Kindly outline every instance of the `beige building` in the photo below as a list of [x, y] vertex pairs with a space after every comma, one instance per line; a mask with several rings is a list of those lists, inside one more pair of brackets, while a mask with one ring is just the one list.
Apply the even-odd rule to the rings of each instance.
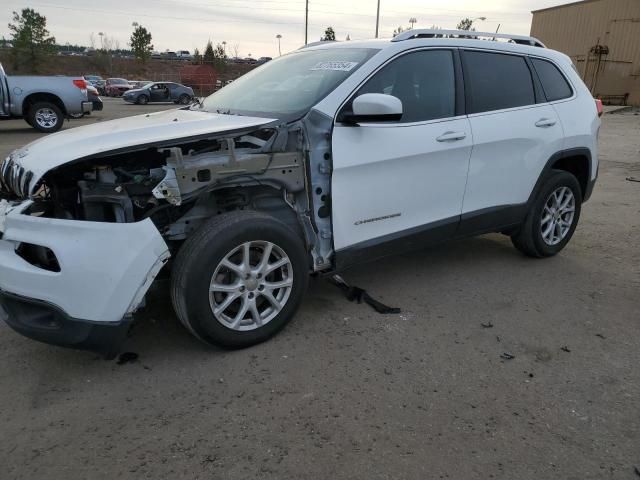
[[603, 99], [605, 103], [615, 104], [625, 102], [634, 105], [640, 105], [640, 0], [585, 0], [533, 11], [531, 35], [538, 38], [550, 48], [561, 51], [571, 57], [583, 79], [594, 95]]

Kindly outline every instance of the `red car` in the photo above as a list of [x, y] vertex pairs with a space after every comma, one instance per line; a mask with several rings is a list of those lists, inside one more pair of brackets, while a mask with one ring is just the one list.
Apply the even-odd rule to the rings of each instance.
[[105, 94], [110, 97], [117, 97], [122, 96], [123, 93], [131, 89], [132, 87], [127, 80], [120, 78], [107, 78], [105, 86]]

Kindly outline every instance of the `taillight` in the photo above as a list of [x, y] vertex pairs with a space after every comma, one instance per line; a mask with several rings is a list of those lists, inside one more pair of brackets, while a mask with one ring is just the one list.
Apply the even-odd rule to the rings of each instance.
[[597, 108], [597, 112], [599, 117], [603, 115], [603, 105], [601, 99], [595, 99], [596, 106]]
[[73, 83], [77, 88], [82, 89], [86, 89], [87, 85], [87, 84], [86, 80], [82, 79], [75, 79], [74, 78]]

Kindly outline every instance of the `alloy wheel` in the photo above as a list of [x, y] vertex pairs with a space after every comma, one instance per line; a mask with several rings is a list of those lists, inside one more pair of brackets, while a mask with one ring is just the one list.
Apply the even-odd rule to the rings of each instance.
[[211, 309], [216, 319], [227, 328], [238, 331], [248, 331], [262, 327], [272, 320], [282, 311], [290, 296], [293, 285], [293, 273], [292, 262], [281, 248], [269, 241], [250, 241], [242, 244], [230, 251], [219, 263], [211, 279], [209, 290], [209, 297]]
[[49, 129], [55, 126], [58, 120], [58, 116], [55, 111], [49, 108], [41, 108], [36, 111], [35, 116], [35, 120], [38, 125], [42, 128]]
[[568, 234], [573, 223], [575, 212], [575, 197], [571, 189], [565, 186], [561, 186], [552, 192], [549, 196], [543, 208], [540, 226], [541, 235], [543, 240], [546, 244], [551, 246], [556, 245], [562, 241]]

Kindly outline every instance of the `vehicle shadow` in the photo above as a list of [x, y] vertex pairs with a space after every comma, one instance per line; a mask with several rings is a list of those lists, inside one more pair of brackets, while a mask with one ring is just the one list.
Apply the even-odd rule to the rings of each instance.
[[[513, 248], [507, 238], [495, 235], [491, 237], [482, 237], [460, 240], [416, 252], [388, 257], [351, 268], [341, 274], [348, 282], [373, 292], [384, 292], [389, 285], [399, 285], [411, 278], [414, 283], [416, 276], [420, 279], [420, 283], [426, 286], [438, 285], [438, 278], [444, 270], [462, 270], [473, 260], [482, 264], [494, 262], [524, 262], [529, 261]], [[156, 282], [147, 296], [147, 305], [138, 315], [123, 351], [128, 349], [143, 354], [148, 358], [188, 355], [198, 352], [208, 352], [214, 355], [225, 354], [226, 350], [208, 346], [196, 339], [184, 328], [175, 315], [170, 298], [169, 280], [163, 279]], [[308, 290], [294, 322], [297, 328], [305, 328], [304, 322], [311, 318], [318, 321], [318, 315], [327, 316], [340, 313], [346, 300], [341, 291], [320, 276], [316, 276], [311, 279]], [[287, 335], [287, 328], [279, 335]], [[403, 298], [397, 298], [402, 304]]]

